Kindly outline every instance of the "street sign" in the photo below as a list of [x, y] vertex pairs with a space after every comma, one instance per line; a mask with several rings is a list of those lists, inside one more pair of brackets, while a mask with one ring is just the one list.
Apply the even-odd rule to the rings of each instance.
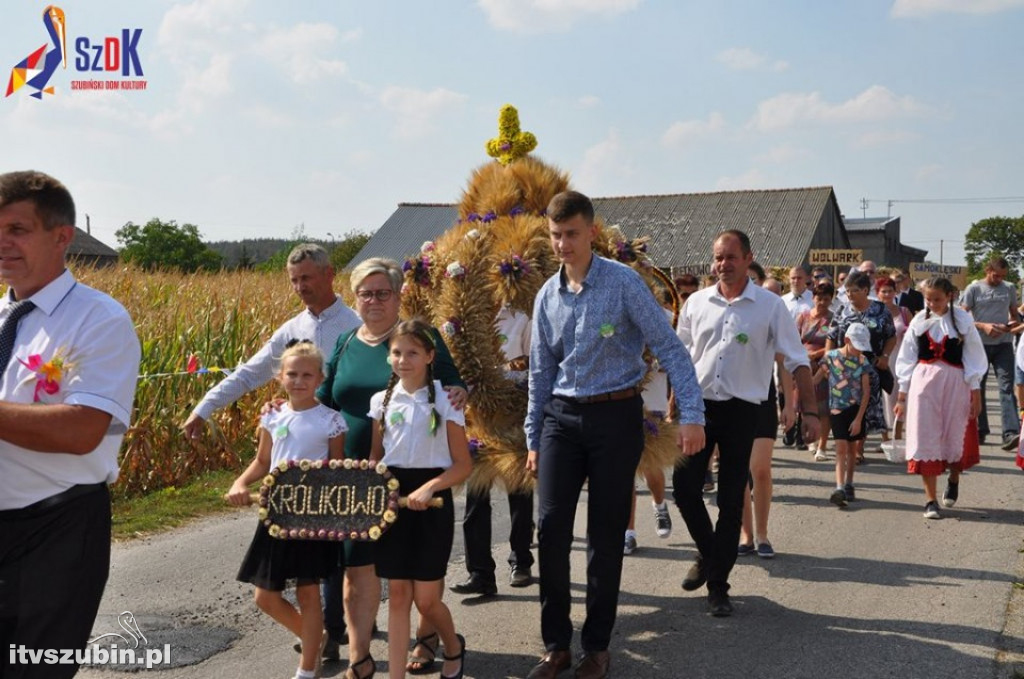
[[809, 262], [811, 266], [839, 266], [843, 265], [854, 266], [863, 261], [863, 249], [811, 249], [809, 252]]

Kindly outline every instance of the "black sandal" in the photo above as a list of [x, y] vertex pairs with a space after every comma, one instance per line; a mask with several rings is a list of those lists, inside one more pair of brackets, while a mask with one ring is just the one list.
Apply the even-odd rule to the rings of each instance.
[[432, 673], [436, 662], [437, 651], [440, 645], [440, 640], [437, 631], [433, 633], [416, 638], [410, 653], [417, 651], [415, 650], [421, 646], [430, 657], [426, 658], [414, 657], [411, 654], [406, 666], [406, 671], [410, 674], [418, 675]]
[[[376, 673], [376, 664], [371, 654], [369, 654], [362, 659], [348, 667], [344, 676], [344, 679], [371, 679]], [[370, 670], [368, 674], [362, 674], [355, 669], [356, 668], [365, 664], [370, 663]]]
[[460, 634], [456, 634], [461, 646], [460, 654], [449, 656], [446, 651], [443, 655], [444, 661], [451, 661], [460, 660], [460, 667], [457, 674], [453, 675], [447, 675], [441, 674], [441, 679], [463, 679], [464, 673], [465, 663], [466, 643], [464, 637]]

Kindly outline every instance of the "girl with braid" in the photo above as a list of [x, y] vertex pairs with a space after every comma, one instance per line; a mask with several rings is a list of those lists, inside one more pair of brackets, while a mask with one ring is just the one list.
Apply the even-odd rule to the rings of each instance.
[[948, 469], [949, 480], [942, 499], [944, 507], [952, 507], [957, 500], [961, 471], [978, 462], [976, 438], [973, 446], [964, 446], [969, 423], [977, 418], [981, 406], [980, 384], [988, 366], [983, 345], [970, 313], [952, 304], [956, 289], [948, 279], [934, 276], [924, 283], [926, 309], [918, 313], [910, 323], [902, 342], [896, 364], [899, 392], [895, 408], [897, 416], [906, 415], [906, 449], [908, 472], [921, 475], [926, 495], [925, 519], [941, 519], [936, 493], [937, 477]]
[[[455, 631], [451, 613], [442, 600], [443, 583], [454, 537], [454, 512], [451, 487], [467, 479], [472, 465], [465, 430], [464, 413], [452, 407], [432, 373], [436, 349], [430, 327], [418, 319], [399, 323], [390, 339], [388, 359], [393, 371], [385, 390], [371, 397], [369, 415], [374, 421], [370, 460], [386, 464], [400, 484], [403, 494], [407, 494], [408, 504], [391, 528], [381, 537], [376, 549], [376, 576], [389, 579], [389, 677], [398, 679], [406, 677], [406, 651], [410, 634], [410, 614], [413, 601], [420, 614], [439, 635], [445, 651], [441, 677], [462, 679], [464, 671], [465, 639]], [[443, 500], [441, 508], [428, 508], [435, 495]]]

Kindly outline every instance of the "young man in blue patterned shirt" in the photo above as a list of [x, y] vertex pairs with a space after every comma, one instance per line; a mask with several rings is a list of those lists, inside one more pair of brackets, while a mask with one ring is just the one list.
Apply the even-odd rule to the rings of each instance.
[[534, 305], [530, 362], [529, 401], [525, 429], [529, 453], [526, 467], [537, 476], [539, 561], [542, 612], [541, 631], [547, 652], [529, 674], [530, 679], [554, 677], [571, 665], [570, 575], [569, 558], [576, 507], [584, 481], [588, 483], [587, 613], [581, 636], [585, 656], [575, 672], [582, 679], [605, 678], [609, 665], [608, 647], [615, 620], [623, 557], [622, 536], [628, 523], [635, 473], [644, 446], [643, 409], [640, 386], [647, 368], [642, 356], [646, 344], [668, 373], [679, 411], [678, 445], [689, 456], [704, 448], [703, 403], [692, 361], [651, 292], [638, 273], [627, 266], [593, 254], [591, 246], [598, 233], [590, 198], [569, 190], [553, 197], [546, 210], [552, 247], [562, 266], [541, 288]]

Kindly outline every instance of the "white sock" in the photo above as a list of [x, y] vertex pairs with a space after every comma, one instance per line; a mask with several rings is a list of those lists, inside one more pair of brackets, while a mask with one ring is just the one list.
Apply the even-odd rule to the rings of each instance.
[[294, 679], [315, 679], [315, 670], [305, 670], [298, 668]]
[[635, 530], [627, 529], [625, 533], [625, 537], [627, 538], [631, 537], [635, 538], [636, 534]]
[[660, 504], [652, 501], [652, 506], [657, 510], [665, 510], [667, 509], [667, 505], [666, 501], [663, 500]]

